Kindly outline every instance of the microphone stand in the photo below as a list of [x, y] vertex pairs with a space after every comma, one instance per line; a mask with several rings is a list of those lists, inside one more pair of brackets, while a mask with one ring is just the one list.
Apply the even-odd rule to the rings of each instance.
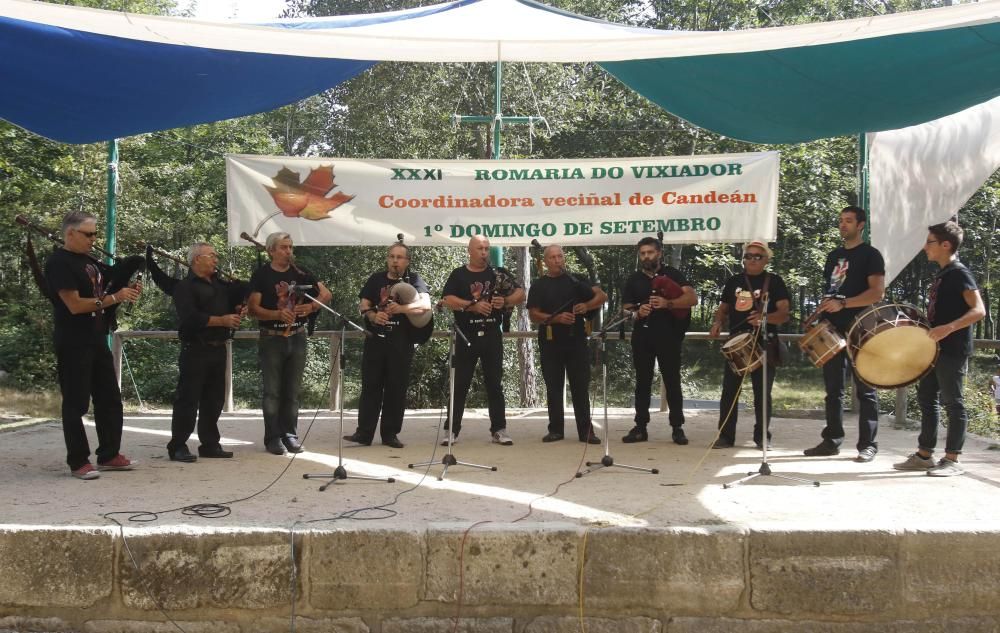
[[[488, 466], [458, 461], [453, 453], [454, 427], [452, 423], [454, 412], [455, 378], [455, 352], [457, 337], [461, 337], [466, 346], [471, 346], [471, 344], [459, 327], [457, 322], [453, 321], [452, 328], [449, 338], [449, 400], [447, 422], [447, 450], [440, 462], [443, 466], [443, 470], [438, 477], [438, 481], [443, 481], [450, 466], [465, 466], [478, 469], [493, 471], [498, 471], [497, 466]], [[434, 465], [436, 461], [428, 461], [417, 463], [412, 463], [407, 466], [412, 469]]]
[[379, 477], [355, 475], [349, 475], [343, 464], [344, 397], [343, 388], [343, 377], [346, 365], [344, 349], [346, 325], [350, 325], [354, 329], [362, 332], [367, 336], [371, 336], [365, 329], [350, 320], [345, 316], [306, 293], [302, 295], [314, 303], [332, 314], [341, 321], [341, 326], [338, 383], [338, 393], [340, 394], [338, 444], [338, 465], [332, 473], [307, 473], [302, 475], [303, 479], [326, 479], [330, 480], [318, 489], [323, 492], [331, 485], [340, 480], [354, 479], [361, 480], [382, 480], [392, 484], [396, 481], [393, 477]]
[[600, 462], [585, 462], [587, 469], [577, 472], [575, 476], [579, 478], [603, 468], [609, 468], [616, 467], [634, 471], [647, 472], [653, 474], [659, 474], [659, 470], [655, 468], [646, 468], [618, 463], [616, 463], [610, 453], [610, 431], [608, 418], [607, 378], [606, 357], [606, 339], [608, 331], [612, 330], [627, 321], [630, 317], [624, 316], [607, 324], [601, 329], [590, 336], [591, 339], [600, 338], [600, 351], [604, 416], [604, 454]]
[[762, 320], [757, 336], [763, 339], [761, 358], [761, 393], [762, 397], [761, 407], [763, 419], [762, 430], [762, 461], [758, 471], [749, 473], [745, 476], [733, 482], [723, 484], [724, 489], [732, 488], [760, 476], [774, 477], [802, 483], [809, 483], [816, 487], [820, 485], [819, 481], [778, 474], [773, 473], [767, 460], [769, 441], [768, 389], [767, 328], [768, 304], [769, 298], [765, 295], [763, 299]]

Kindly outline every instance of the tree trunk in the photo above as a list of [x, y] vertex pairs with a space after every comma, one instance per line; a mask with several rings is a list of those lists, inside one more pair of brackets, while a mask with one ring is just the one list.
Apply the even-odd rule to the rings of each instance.
[[[537, 388], [537, 379], [534, 362], [534, 340], [530, 338], [517, 339], [518, 363], [520, 371], [519, 392], [521, 406], [532, 408], [540, 406]], [[531, 260], [527, 247], [514, 248], [516, 265], [515, 275], [522, 284], [526, 293], [530, 290], [531, 270]], [[530, 331], [530, 323], [527, 308], [522, 306], [517, 317], [517, 331]]]

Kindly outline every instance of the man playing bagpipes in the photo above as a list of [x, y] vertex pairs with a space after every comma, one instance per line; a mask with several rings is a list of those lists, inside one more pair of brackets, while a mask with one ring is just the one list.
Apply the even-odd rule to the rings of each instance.
[[297, 453], [303, 450], [298, 438], [297, 429], [299, 397], [306, 360], [306, 341], [308, 316], [321, 308], [303, 295], [307, 293], [325, 304], [331, 300], [332, 294], [313, 274], [296, 265], [294, 260], [293, 243], [289, 233], [275, 232], [268, 236], [265, 247], [271, 261], [257, 269], [251, 278], [248, 306], [249, 313], [259, 321], [260, 335], [258, 343], [258, 356], [262, 374], [264, 431], [264, 442], [266, 451], [280, 456], [287, 451]]
[[655, 237], [645, 237], [637, 244], [640, 269], [627, 280], [622, 291], [623, 308], [635, 319], [631, 341], [633, 361], [636, 372], [635, 401], [635, 427], [621, 440], [626, 443], [643, 442], [648, 440], [647, 426], [650, 420], [649, 411], [654, 362], [658, 363], [663, 382], [665, 386], [673, 441], [684, 446], [688, 441], [682, 428], [684, 423], [683, 400], [680, 371], [682, 343], [690, 323], [690, 308], [697, 303], [697, 297], [692, 286], [680, 271], [662, 263], [662, 244]]
[[[67, 452], [67, 462], [74, 477], [85, 480], [96, 479], [102, 471], [132, 469], [133, 463], [120, 452], [123, 423], [123, 404], [107, 336], [115, 328], [115, 306], [138, 299], [141, 291], [141, 283], [129, 288], [128, 279], [142, 264], [141, 256], [124, 260], [114, 269], [90, 255], [97, 233], [95, 216], [79, 211], [67, 213], [62, 222], [63, 248], [56, 249], [47, 260], [44, 273], [45, 291], [53, 306], [54, 338], [59, 382], [62, 395], [62, 423]], [[89, 462], [90, 450], [82, 419], [93, 399], [94, 418], [98, 439], [96, 470]]]

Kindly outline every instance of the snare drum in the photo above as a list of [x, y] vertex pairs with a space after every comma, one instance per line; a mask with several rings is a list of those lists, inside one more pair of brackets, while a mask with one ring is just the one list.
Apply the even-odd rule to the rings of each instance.
[[762, 350], [755, 338], [749, 333], [743, 333], [732, 337], [723, 345], [722, 352], [733, 370], [738, 375], [745, 375], [759, 368], [762, 362]]
[[872, 387], [886, 389], [904, 387], [917, 381], [929, 372], [936, 362], [939, 352], [939, 345], [929, 336], [930, 324], [926, 317], [914, 307], [906, 304], [883, 304], [874, 306], [859, 314], [848, 332], [848, 353], [853, 363], [858, 377]]
[[798, 344], [800, 348], [810, 359], [813, 364], [819, 369], [837, 354], [847, 347], [847, 341], [829, 321], [823, 320], [818, 322], [803, 335]]

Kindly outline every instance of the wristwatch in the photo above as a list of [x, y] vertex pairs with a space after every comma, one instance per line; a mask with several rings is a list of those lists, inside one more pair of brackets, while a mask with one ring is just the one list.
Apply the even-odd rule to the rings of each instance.
[[102, 308], [103, 304], [102, 300], [99, 298], [95, 297], [95, 307], [98, 308]]

